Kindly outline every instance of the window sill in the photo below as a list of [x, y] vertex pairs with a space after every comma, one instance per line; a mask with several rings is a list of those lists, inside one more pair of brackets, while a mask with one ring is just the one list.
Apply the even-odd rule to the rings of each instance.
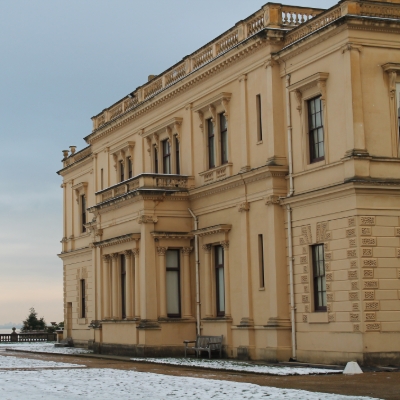
[[325, 324], [329, 323], [328, 317], [328, 313], [325, 311], [316, 311], [312, 313], [309, 313], [308, 316], [308, 323], [311, 324]]
[[323, 166], [326, 165], [326, 159], [323, 159], [323, 160], [312, 163], [307, 164], [305, 167], [306, 170], [310, 170], [318, 168]]
[[257, 290], [261, 291], [265, 291], [265, 287], [261, 287]]
[[259, 145], [263, 144], [263, 140], [261, 140], [257, 142], [256, 145]]
[[78, 325], [84, 325], [88, 324], [87, 319], [88, 318], [78, 318]]

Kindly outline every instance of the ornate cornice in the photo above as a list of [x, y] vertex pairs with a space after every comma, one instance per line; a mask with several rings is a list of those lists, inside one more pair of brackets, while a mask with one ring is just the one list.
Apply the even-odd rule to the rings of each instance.
[[96, 247], [102, 248], [111, 246], [131, 241], [136, 241], [140, 240], [140, 233], [133, 233], [129, 234], [123, 235], [120, 236], [104, 240], [97, 242], [93, 242], [93, 246]]
[[191, 232], [193, 235], [197, 235], [201, 237], [202, 237], [219, 233], [227, 233], [231, 230], [232, 226], [231, 224], [219, 224], [221, 225], [216, 225], [196, 230], [194, 230]]
[[152, 237], [159, 240], [162, 239], [177, 239], [175, 240], [184, 239], [193, 239], [194, 235], [192, 233], [182, 232], [161, 232], [153, 231], [155, 232], [151, 232]]
[[211, 63], [204, 66], [199, 70], [194, 71], [183, 79], [157, 93], [154, 97], [147, 99], [133, 108], [122, 114], [115, 120], [107, 123], [84, 138], [87, 142], [91, 144], [117, 129], [149, 112], [153, 109], [161, 105], [166, 101], [192, 88], [201, 82], [212, 77], [214, 75], [225, 69], [231, 65], [250, 55], [268, 45], [268, 41], [258, 36], [252, 38], [252, 42], [246, 47], [240, 50], [228, 57], [226, 53], [221, 57], [214, 59]]

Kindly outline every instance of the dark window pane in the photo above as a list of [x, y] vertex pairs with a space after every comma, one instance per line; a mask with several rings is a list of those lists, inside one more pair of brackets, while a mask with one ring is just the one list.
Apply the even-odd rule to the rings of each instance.
[[213, 124], [211, 119], [207, 119], [208, 137], [208, 156], [209, 168], [211, 168], [215, 167], [215, 155], [214, 134], [214, 129]]
[[325, 271], [324, 248], [323, 244], [311, 246], [312, 256], [313, 269], [314, 295], [314, 301], [315, 311], [326, 311], [326, 288]]
[[167, 309], [167, 313], [168, 317], [181, 317], [180, 304], [180, 254], [179, 250], [167, 250], [166, 255], [166, 279]]
[[324, 133], [323, 128], [322, 109], [322, 105], [321, 98], [317, 97], [308, 101], [308, 128], [309, 138], [310, 160], [311, 163], [324, 159]]

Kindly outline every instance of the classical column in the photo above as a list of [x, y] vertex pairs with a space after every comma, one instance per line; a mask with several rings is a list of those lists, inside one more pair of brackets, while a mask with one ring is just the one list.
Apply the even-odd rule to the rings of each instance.
[[110, 301], [110, 285], [111, 281], [110, 276], [110, 256], [108, 255], [104, 255], [103, 258], [103, 319], [107, 319], [111, 317]]
[[211, 262], [211, 250], [212, 246], [209, 244], [207, 244], [202, 246], [203, 249], [205, 254], [205, 317], [212, 317], [212, 295]]
[[133, 259], [131, 249], [124, 252], [126, 260], [126, 280], [125, 284], [126, 302], [126, 319], [133, 319], [134, 315], [133, 301], [134, 299], [133, 291], [134, 287], [133, 278]]
[[341, 49], [345, 59], [344, 67], [346, 87], [348, 88], [345, 93], [344, 101], [345, 111], [346, 127], [347, 147], [346, 156], [357, 155], [368, 155], [366, 147], [364, 128], [364, 117], [363, 98], [360, 62], [360, 54], [363, 47], [348, 43]]
[[225, 316], [230, 318], [231, 314], [230, 293], [230, 280], [229, 259], [229, 241], [222, 241], [220, 243], [223, 248], [224, 252], [224, 274], [225, 296]]
[[118, 268], [118, 260], [119, 254], [114, 252], [111, 256], [112, 263], [111, 267], [112, 283], [112, 318], [117, 320], [119, 315], [118, 311], [119, 307], [118, 306], [118, 291], [119, 293], [118, 286], [119, 279]]
[[240, 217], [241, 223], [241, 277], [242, 311], [242, 315], [240, 325], [244, 325], [248, 326], [253, 324], [252, 309], [251, 270], [251, 256], [250, 249], [249, 226], [249, 215], [250, 203], [246, 202], [243, 202], [238, 205], [238, 210], [242, 216]]
[[166, 289], [166, 268], [165, 259], [166, 247], [157, 247], [157, 251], [159, 258], [159, 270], [160, 292], [160, 317], [165, 318], [167, 317], [167, 312]]
[[183, 284], [183, 317], [192, 317], [191, 296], [191, 291], [190, 268], [190, 253], [193, 248], [191, 247], [182, 247], [183, 259], [183, 280], [182, 278]]
[[132, 250], [134, 257], [134, 293], [135, 291], [134, 300], [134, 315], [136, 319], [140, 319], [140, 282], [139, 255], [139, 249], [134, 249]]

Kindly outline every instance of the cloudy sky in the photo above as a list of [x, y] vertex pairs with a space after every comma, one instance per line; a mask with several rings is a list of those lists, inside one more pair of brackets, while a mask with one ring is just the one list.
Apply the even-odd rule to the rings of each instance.
[[[82, 139], [91, 132], [91, 117], [121, 98], [145, 82], [149, 74], [158, 74], [241, 20], [261, 8], [265, 0], [64, 0], [0, 0], [0, 126], [1, 142], [4, 146], [0, 160], [0, 324], [21, 321], [32, 307], [48, 321], [62, 321], [62, 261], [55, 255], [60, 252], [62, 232], [62, 200], [61, 179], [55, 172], [61, 168], [62, 150], [73, 144], [80, 149], [86, 145]], [[329, 8], [334, 1], [306, 1], [290, 0], [287, 4]]]

